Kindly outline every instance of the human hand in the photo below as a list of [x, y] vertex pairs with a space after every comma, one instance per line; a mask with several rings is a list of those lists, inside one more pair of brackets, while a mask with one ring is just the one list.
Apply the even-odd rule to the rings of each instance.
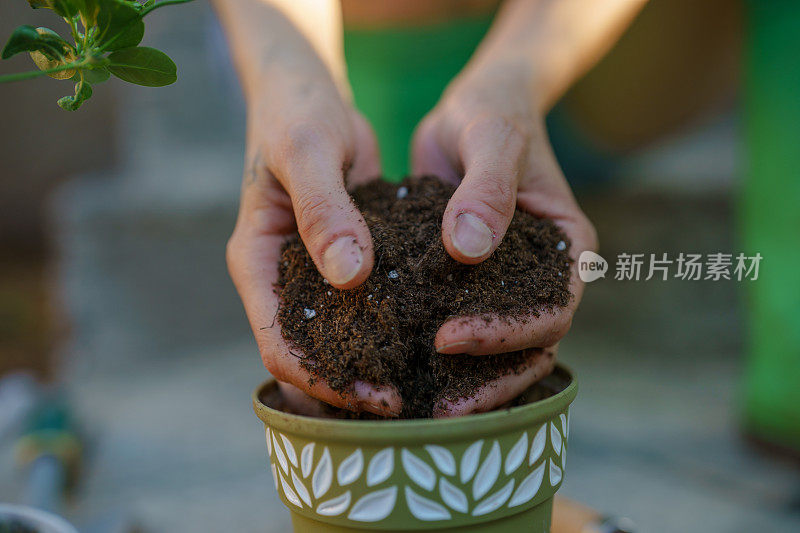
[[528, 368], [521, 373], [504, 376], [484, 386], [472, 397], [448, 403], [437, 411], [436, 416], [453, 416], [489, 410], [512, 399], [552, 368], [553, 357], [546, 358], [542, 354], [555, 354], [557, 342], [567, 333], [583, 292], [583, 284], [577, 275], [577, 260], [582, 250], [596, 250], [597, 240], [594, 228], [578, 206], [553, 154], [536, 100], [528, 89], [508, 68], [494, 73], [466, 73], [451, 84], [439, 103], [419, 125], [412, 144], [412, 167], [415, 175], [432, 174], [458, 185], [445, 211], [442, 222], [442, 240], [448, 253], [462, 263], [475, 264], [487, 259], [501, 242], [517, 207], [539, 217], [551, 218], [571, 240], [570, 255], [574, 261], [571, 268], [570, 290], [572, 298], [566, 307], [520, 320], [494, 320], [488, 323], [481, 317], [465, 321], [462, 317], [450, 319], [441, 326], [435, 340], [436, 349], [444, 357], [448, 354], [486, 355], [535, 348], [546, 348], [543, 352], [530, 351]]
[[[251, 99], [248, 114], [246, 162], [238, 219], [227, 249], [227, 259], [230, 272], [245, 308], [265, 366], [279, 382], [293, 385], [309, 395], [338, 407], [392, 416], [399, 414], [400, 399], [395, 389], [357, 382], [350, 393], [340, 394], [319, 380], [310, 381], [308, 372], [301, 367], [299, 358], [292, 354], [275, 321], [279, 302], [273, 287], [277, 279], [282, 242], [297, 231], [321, 274], [335, 287], [345, 289], [357, 286], [367, 278], [373, 266], [373, 251], [370, 233], [359, 211], [345, 189], [345, 175], [349, 184], [361, 183], [381, 174], [376, 140], [369, 124], [339, 94], [330, 79], [309, 80], [308, 75], [293, 77], [292, 73], [284, 72], [280, 83], [269, 84], [262, 93]], [[284, 386], [285, 397], [295, 397], [295, 392]]]

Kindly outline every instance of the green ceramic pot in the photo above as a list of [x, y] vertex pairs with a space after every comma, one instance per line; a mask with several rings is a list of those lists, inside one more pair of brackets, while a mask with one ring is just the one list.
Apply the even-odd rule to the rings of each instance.
[[570, 405], [577, 393], [577, 384], [569, 370], [559, 365], [546, 382], [558, 392], [547, 398], [511, 408], [457, 418], [393, 421], [365, 421], [316, 418], [290, 414], [269, 406], [280, 404], [276, 381], [270, 380], [256, 390], [253, 397], [255, 412], [264, 423], [271, 471], [279, 496], [291, 511], [295, 532], [406, 531], [514, 532], [543, 533], [549, 531], [553, 498], [562, 481], [566, 458]]

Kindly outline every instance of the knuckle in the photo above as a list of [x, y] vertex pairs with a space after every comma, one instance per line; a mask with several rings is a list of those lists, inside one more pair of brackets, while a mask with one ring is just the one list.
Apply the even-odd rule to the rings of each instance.
[[298, 232], [306, 239], [314, 239], [318, 238], [326, 232], [328, 225], [327, 224], [331, 210], [331, 205], [329, 199], [325, 196], [319, 193], [305, 193], [299, 195], [295, 201], [295, 212], [297, 220]]
[[599, 239], [597, 231], [590, 219], [589, 219], [581, 210], [576, 218], [576, 231], [579, 232], [580, 239], [584, 242], [584, 249], [597, 252], [599, 245]]
[[599, 239], [598, 234], [596, 229], [589, 219], [586, 217], [585, 225], [587, 233], [587, 240], [590, 250], [597, 252], [599, 248]]
[[314, 121], [308, 120], [301, 120], [288, 126], [278, 142], [278, 148], [279, 152], [287, 162], [306, 155], [330, 145], [333, 138], [327, 131], [324, 126]]
[[466, 137], [481, 136], [485, 136], [500, 137], [505, 139], [509, 142], [517, 142], [521, 144], [523, 140], [529, 136], [530, 130], [523, 121], [516, 117], [499, 115], [487, 113], [481, 113], [469, 120], [465, 126], [464, 133]]
[[554, 343], [562, 339], [568, 332], [571, 328], [573, 317], [571, 314], [569, 316], [565, 317], [565, 319], [560, 321], [556, 325], [553, 332], [554, 339]]
[[262, 360], [263, 364], [266, 369], [276, 380], [281, 381], [286, 381], [286, 376], [282, 366], [276, 358], [271, 354], [266, 353], [262, 351]]
[[513, 215], [515, 208], [515, 192], [511, 181], [508, 177], [492, 172], [486, 172], [488, 173], [475, 183], [474, 192], [481, 203], [483, 203], [489, 211], [503, 218], [507, 218]]
[[568, 332], [571, 327], [573, 318], [571, 314], [565, 313], [548, 328], [543, 336], [537, 344], [541, 346], [550, 346], [559, 342]]
[[236, 228], [226, 243], [225, 255], [228, 271], [232, 278], [235, 278], [238, 268], [238, 263], [239, 259], [242, 255], [243, 249], [243, 244], [241, 232]]

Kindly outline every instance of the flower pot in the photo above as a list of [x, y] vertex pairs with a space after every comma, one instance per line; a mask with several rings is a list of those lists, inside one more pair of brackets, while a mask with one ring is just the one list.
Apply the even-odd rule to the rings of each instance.
[[544, 399], [492, 412], [447, 419], [383, 421], [341, 420], [294, 415], [280, 410], [280, 395], [275, 380], [267, 381], [254, 392], [253, 401], [257, 416], [264, 422], [271, 472], [280, 497], [291, 512], [295, 531], [306, 533], [316, 532], [450, 530], [462, 532], [521, 531], [537, 533], [549, 531], [553, 497], [562, 482], [566, 456], [569, 416], [568, 409], [577, 392], [577, 384], [569, 370], [557, 365], [553, 374], [534, 387], [550, 387], [554, 393]]
[[78, 531], [63, 519], [51, 513], [31, 507], [20, 505], [4, 504], [0, 504], [0, 530], [5, 530], [4, 526], [9, 528], [8, 531], [30, 531], [38, 533], [78, 533]]

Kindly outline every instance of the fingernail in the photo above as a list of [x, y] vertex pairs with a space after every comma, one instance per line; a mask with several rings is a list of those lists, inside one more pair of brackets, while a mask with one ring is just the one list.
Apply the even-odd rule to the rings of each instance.
[[451, 234], [452, 243], [457, 250], [465, 256], [472, 258], [480, 257], [486, 254], [491, 248], [493, 240], [493, 234], [490, 228], [478, 217], [469, 213], [462, 213], [457, 217], [455, 226]]
[[468, 340], [466, 341], [460, 341], [444, 345], [436, 348], [437, 352], [445, 354], [461, 354], [466, 353], [478, 347], [478, 343], [473, 340]]
[[387, 405], [378, 404], [373, 402], [363, 402], [363, 406], [370, 407], [370, 409], [366, 409], [367, 411], [387, 417], [395, 418], [399, 417], [399, 413], [394, 411]]
[[332, 243], [325, 251], [322, 258], [325, 277], [331, 282], [338, 285], [342, 285], [351, 281], [359, 272], [363, 263], [363, 254], [356, 239], [351, 236], [341, 237]]

